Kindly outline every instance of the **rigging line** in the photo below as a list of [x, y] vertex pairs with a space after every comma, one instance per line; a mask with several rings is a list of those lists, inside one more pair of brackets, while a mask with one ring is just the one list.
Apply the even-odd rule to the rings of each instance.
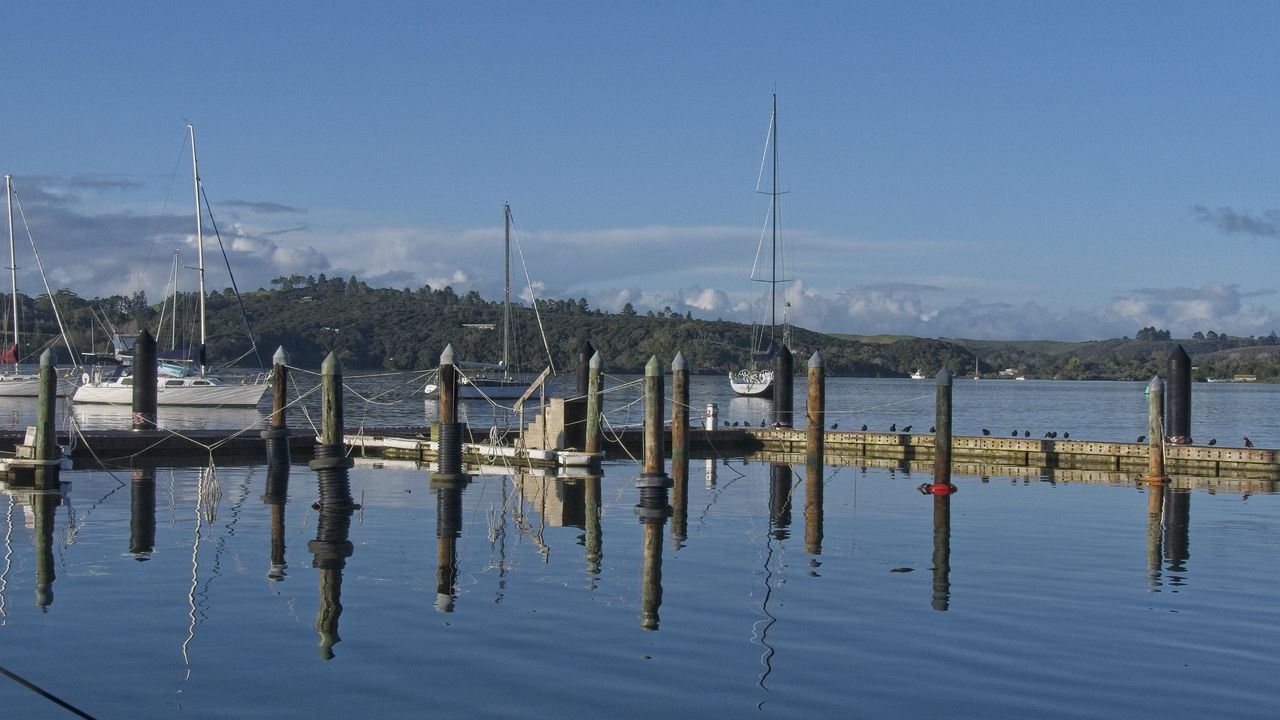
[[85, 718], [89, 720], [96, 720], [93, 716], [79, 709], [56, 696], [4, 667], [0, 665], [0, 673], [6, 677], [34, 692], [46, 699], [65, 709], [81, 718]]
[[515, 239], [517, 251], [530, 295], [532, 306], [545, 350], [547, 354], [548, 362], [553, 374], [557, 372], [555, 367], [538, 306], [537, 299], [523, 254], [523, 250], [519, 238], [519, 234], [514, 229], [514, 218], [512, 218], [513, 230], [512, 234]]
[[[71, 357], [71, 361], [76, 370], [79, 371], [78, 355], [74, 346], [71, 341], [55, 300], [55, 296], [48, 283], [44, 268], [26, 217], [20, 198], [15, 189], [14, 194], [23, 226], [26, 231], [43, 285], [50, 300], [50, 304], [59, 328], [60, 333]], [[17, 298], [14, 299], [16, 313], [16, 304]]]
[[235, 295], [252, 349], [258, 361], [259, 367], [264, 366], [248, 317], [231, 268], [228, 256], [220, 235], [216, 221], [213, 216], [211, 207], [204, 189], [204, 183], [198, 185], [202, 197], [223, 258], [227, 268], [232, 288]]

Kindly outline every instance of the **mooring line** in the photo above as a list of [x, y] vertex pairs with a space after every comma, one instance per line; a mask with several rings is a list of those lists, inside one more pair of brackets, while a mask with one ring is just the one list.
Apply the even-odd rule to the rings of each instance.
[[79, 709], [31, 682], [21, 677], [0, 665], [0, 673], [21, 685], [33, 691], [52, 702], [82, 718], [89, 720], [96, 720], [95, 717]]

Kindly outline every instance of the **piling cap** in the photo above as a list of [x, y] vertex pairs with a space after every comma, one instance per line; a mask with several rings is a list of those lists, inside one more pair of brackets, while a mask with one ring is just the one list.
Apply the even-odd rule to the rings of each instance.
[[52, 367], [54, 364], [53, 354], [51, 348], [47, 348], [40, 354], [39, 363], [41, 367]]
[[943, 367], [936, 376], [937, 385], [951, 385], [953, 382], [953, 375], [947, 367]]
[[656, 355], [652, 355], [645, 367], [645, 376], [656, 376], [661, 375], [658, 360]]
[[439, 365], [452, 365], [456, 364], [455, 356], [456, 354], [450, 342], [445, 348], [440, 357]]
[[824, 366], [824, 362], [818, 351], [815, 351], [810, 358], [808, 362], [808, 367], [812, 369], [823, 368]]
[[598, 370], [602, 368], [603, 359], [599, 351], [595, 351], [592, 355], [589, 361], [589, 368]]
[[683, 352], [678, 352], [672, 362], [672, 368], [673, 372], [684, 371], [688, 371], [688, 364], [682, 353]]
[[322, 375], [334, 375], [341, 374], [341, 364], [335, 352], [331, 351], [326, 357], [321, 366], [321, 371]]
[[1146, 389], [1146, 392], [1161, 392], [1164, 388], [1164, 384], [1159, 375], [1155, 375], [1150, 381]]
[[273, 355], [272, 359], [273, 365], [287, 365], [290, 359], [288, 354], [282, 346], [279, 346]]

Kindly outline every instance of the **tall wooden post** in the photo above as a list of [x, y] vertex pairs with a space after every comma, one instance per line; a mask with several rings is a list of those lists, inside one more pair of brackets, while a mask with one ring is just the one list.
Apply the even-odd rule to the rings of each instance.
[[431, 476], [431, 486], [440, 489], [467, 482], [470, 477], [463, 472], [462, 429], [458, 419], [457, 377], [456, 356], [450, 343], [440, 357], [439, 376], [439, 399], [438, 404], [440, 416], [437, 472]]
[[344, 443], [343, 373], [340, 361], [332, 350], [321, 365], [322, 389], [322, 431], [321, 440], [323, 444], [340, 446]]
[[290, 462], [286, 411], [287, 401], [288, 355], [282, 346], [274, 353], [271, 384], [272, 390], [272, 409], [269, 428], [260, 432], [261, 437], [265, 440], [268, 467], [287, 466]]
[[1163, 418], [1164, 396], [1164, 383], [1158, 375], [1152, 378], [1146, 389], [1148, 404], [1148, 439], [1149, 461], [1148, 474], [1145, 480], [1151, 483], [1161, 483], [1166, 481], [1164, 457], [1164, 433]]
[[40, 356], [37, 418], [34, 454], [35, 459], [40, 462], [51, 462], [56, 463], [59, 459], [60, 452], [56, 442], [56, 403], [57, 375], [51, 350], [47, 349]]
[[134, 431], [155, 429], [157, 425], [157, 365], [156, 344], [150, 332], [144, 329], [137, 338], [133, 347], [132, 427]]
[[953, 378], [950, 370], [944, 367], [936, 377], [935, 425], [934, 450], [934, 483], [930, 490], [936, 495], [953, 493], [956, 487], [951, 484], [952, 403], [952, 394]]
[[689, 371], [688, 364], [682, 353], [678, 352], [672, 362], [673, 394], [671, 417], [671, 436], [672, 440], [671, 463], [672, 490], [671, 494], [672, 516], [672, 536], [678, 543], [686, 538], [689, 458]]
[[586, 434], [584, 445], [585, 451], [590, 454], [600, 453], [600, 401], [602, 358], [597, 350], [592, 356], [588, 363], [587, 411]]
[[805, 551], [815, 555], [820, 554], [823, 534], [823, 473], [825, 458], [825, 370], [824, 363], [819, 353], [815, 351], [808, 362], [806, 421], [806, 451], [805, 520]]
[[343, 376], [341, 364], [332, 351], [321, 364], [321, 405], [322, 425], [320, 442], [315, 447], [315, 458], [309, 462], [309, 467], [316, 472], [319, 487], [316, 507], [323, 512], [347, 512], [356, 506], [351, 495], [347, 470], [353, 466], [353, 460], [345, 454], [343, 403]]
[[661, 577], [662, 527], [674, 511], [668, 503], [668, 491], [673, 485], [671, 478], [664, 473], [664, 442], [663, 411], [665, 404], [662, 372], [656, 356], [652, 356], [646, 365], [644, 384], [644, 411], [643, 472], [634, 482], [640, 493], [640, 501], [634, 509], [644, 530], [641, 605], [641, 627], [648, 630], [656, 630], [658, 626], [658, 607], [661, 601]]

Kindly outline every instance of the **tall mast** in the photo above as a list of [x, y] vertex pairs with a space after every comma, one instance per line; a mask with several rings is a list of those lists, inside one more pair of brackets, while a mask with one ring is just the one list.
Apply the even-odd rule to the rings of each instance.
[[16, 374], [20, 357], [19, 320], [20, 313], [18, 303], [16, 276], [16, 264], [14, 247], [13, 202], [11, 175], [5, 174], [5, 186], [7, 205], [7, 220], [9, 240], [9, 252], [10, 256], [9, 267], [11, 274], [12, 291], [13, 333], [15, 351], [14, 368]]
[[204, 361], [207, 336], [206, 327], [206, 317], [205, 276], [200, 195], [200, 180], [198, 172], [196, 146], [193, 125], [188, 122], [188, 128], [191, 142], [193, 175], [193, 183], [195, 203], [196, 238], [200, 325], [199, 364], [200, 375], [204, 377], [205, 367]]
[[771, 340], [776, 327], [776, 298], [777, 272], [777, 217], [778, 195], [778, 159], [776, 93], [772, 97], [772, 114], [771, 118], [772, 140], [772, 206], [771, 210], [772, 258], [771, 298]]
[[510, 377], [509, 349], [511, 324], [510, 317], [510, 225], [511, 215], [509, 203], [504, 203], [504, 288], [503, 329], [503, 378]]

